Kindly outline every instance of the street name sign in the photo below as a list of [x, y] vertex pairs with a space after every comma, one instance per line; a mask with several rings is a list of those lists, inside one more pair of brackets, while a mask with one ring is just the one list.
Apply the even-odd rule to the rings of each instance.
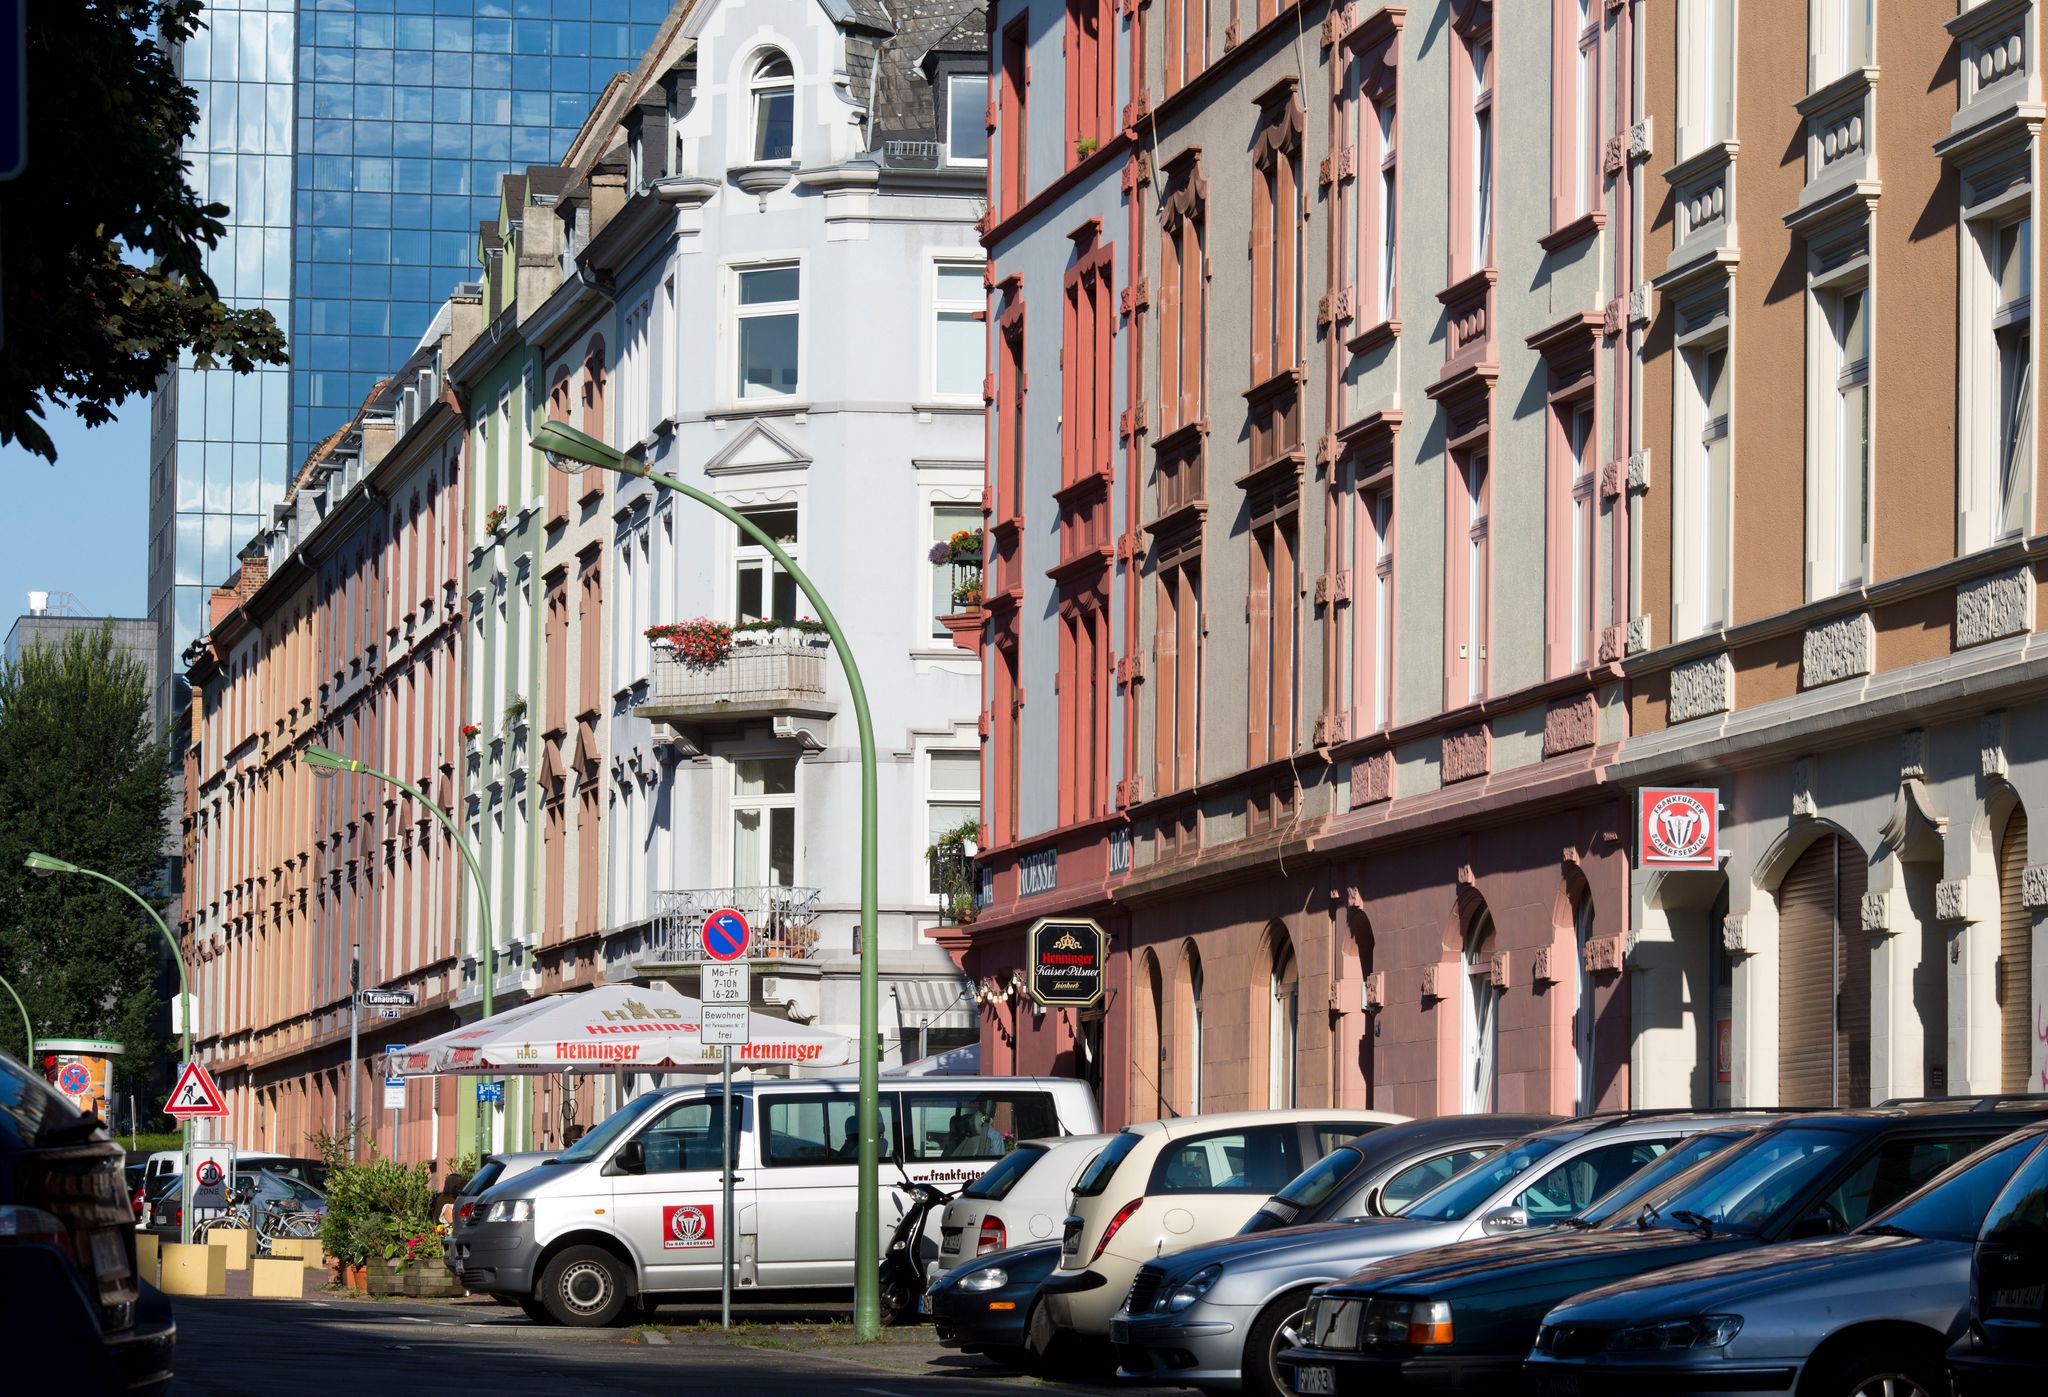
[[364, 1007], [412, 1007], [418, 1002], [416, 992], [410, 989], [366, 989], [359, 992], [357, 1001]]
[[406, 1088], [407, 1078], [400, 1076], [385, 1076], [384, 1081], [383, 1103], [386, 1109], [395, 1110], [403, 1108], [406, 1103]]
[[164, 1109], [166, 1113], [180, 1119], [227, 1116], [228, 1111], [223, 1095], [212, 1077], [200, 1063], [194, 1061], [186, 1064]]

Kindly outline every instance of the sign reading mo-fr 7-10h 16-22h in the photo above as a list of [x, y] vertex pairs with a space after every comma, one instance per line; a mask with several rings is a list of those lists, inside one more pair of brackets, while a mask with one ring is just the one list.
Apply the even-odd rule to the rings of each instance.
[[1046, 918], [1033, 925], [1026, 942], [1029, 961], [1029, 992], [1040, 1006], [1084, 1008], [1098, 1003], [1105, 991], [1106, 934], [1100, 924], [1086, 919]]

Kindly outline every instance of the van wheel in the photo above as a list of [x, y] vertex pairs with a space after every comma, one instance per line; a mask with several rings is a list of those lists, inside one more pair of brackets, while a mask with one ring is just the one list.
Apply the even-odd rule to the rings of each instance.
[[555, 1322], [576, 1327], [604, 1327], [616, 1322], [627, 1304], [622, 1264], [610, 1253], [595, 1246], [574, 1246], [556, 1255], [544, 1270], [538, 1295]]
[[1305, 1289], [1281, 1297], [1261, 1313], [1250, 1329], [1242, 1362], [1243, 1390], [1251, 1397], [1290, 1397], [1290, 1389], [1278, 1366], [1278, 1354], [1299, 1343], [1299, 1332], [1309, 1291]]

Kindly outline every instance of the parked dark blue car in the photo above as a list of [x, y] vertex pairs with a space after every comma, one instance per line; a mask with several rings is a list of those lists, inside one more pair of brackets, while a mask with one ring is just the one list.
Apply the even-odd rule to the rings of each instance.
[[964, 1352], [984, 1354], [1006, 1364], [1021, 1364], [1026, 1356], [1025, 1337], [1027, 1318], [1041, 1283], [1058, 1265], [1061, 1243], [1055, 1240], [994, 1253], [963, 1264], [940, 1277], [927, 1292], [926, 1303], [939, 1342]]

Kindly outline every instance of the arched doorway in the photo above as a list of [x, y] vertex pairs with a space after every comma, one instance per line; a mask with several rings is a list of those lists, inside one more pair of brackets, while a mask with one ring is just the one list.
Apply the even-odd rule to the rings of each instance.
[[1592, 1112], [1598, 1099], [1599, 1091], [1595, 1069], [1597, 1045], [1593, 973], [1587, 968], [1587, 947], [1593, 936], [1593, 901], [1589, 890], [1582, 888], [1575, 893], [1572, 909], [1573, 937], [1570, 977], [1575, 989], [1572, 1029], [1572, 1045], [1575, 1058], [1575, 1109], [1580, 1113]]
[[1165, 1008], [1158, 957], [1148, 948], [1139, 954], [1131, 1027], [1132, 1072], [1130, 1086], [1131, 1115], [1134, 1120], [1158, 1119], [1166, 1113], [1166, 1037], [1163, 1016]]
[[1834, 833], [1823, 833], [1793, 863], [1779, 884], [1779, 1104], [1789, 1106], [1867, 1106], [1870, 1089], [1870, 951], [1861, 929], [1861, 902], [1867, 886], [1866, 860], [1854, 843]]
[[1204, 999], [1203, 971], [1199, 952], [1191, 941], [1184, 946], [1176, 974], [1173, 1031], [1176, 1040], [1171, 1065], [1171, 1101], [1178, 1115], [1195, 1114], [1203, 1109]]
[[1285, 928], [1277, 925], [1272, 931], [1271, 966], [1266, 989], [1269, 995], [1267, 1060], [1269, 1109], [1290, 1108], [1297, 1105], [1300, 1014], [1299, 979], [1295, 955]]
[[2032, 914], [2025, 904], [2022, 885], [2027, 856], [2027, 817], [2023, 806], [2015, 804], [2007, 817], [1999, 845], [2000, 931], [1997, 984], [2000, 1032], [2001, 1091], [2026, 1092], [2032, 1089], [2032, 1057], [2035, 1032], [2032, 989]]
[[1461, 1110], [1467, 1113], [1493, 1111], [1497, 1093], [1499, 989], [1492, 974], [1496, 940], [1491, 914], [1482, 903], [1471, 912], [1461, 948], [1459, 986], [1461, 1001]]

